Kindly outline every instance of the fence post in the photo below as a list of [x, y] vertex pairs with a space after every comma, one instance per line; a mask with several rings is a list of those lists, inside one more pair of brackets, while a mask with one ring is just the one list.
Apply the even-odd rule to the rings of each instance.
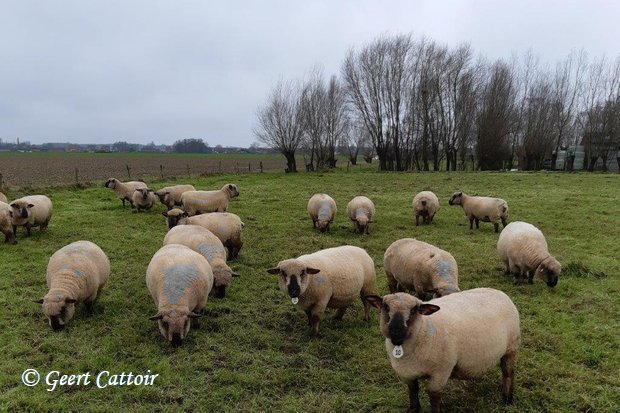
[[75, 168], [75, 181], [77, 185], [79, 183], [78, 174], [78, 168]]
[[190, 169], [189, 164], [186, 164], [187, 170], [188, 178], [191, 178]]
[[235, 173], [239, 173], [239, 165], [238, 160], [235, 164]]
[[347, 164], [347, 172], [349, 172], [350, 161], [348, 161]]
[[0, 172], [0, 192], [3, 192], [3, 176]]
[[221, 175], [222, 171], [222, 163], [220, 159], [219, 161], [219, 172]]
[[251, 174], [251, 162], [248, 162], [248, 170]]
[[260, 161], [260, 172], [263, 173], [263, 163], [264, 162]]
[[160, 174], [162, 179], [164, 179], [163, 169], [163, 165], [161, 163], [160, 166]]
[[128, 178], [131, 179], [130, 169], [131, 171], [131, 169], [129, 165], [127, 163], [126, 165], [127, 172], [128, 174]]

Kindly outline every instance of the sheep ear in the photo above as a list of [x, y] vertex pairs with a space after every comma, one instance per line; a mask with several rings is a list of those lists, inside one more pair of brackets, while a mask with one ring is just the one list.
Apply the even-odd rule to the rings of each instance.
[[320, 272], [320, 270], [318, 269], [313, 268], [309, 267], [307, 267], [306, 270], [307, 273], [310, 274], [316, 274]]
[[43, 304], [44, 300], [45, 299], [40, 299], [38, 300], [33, 300], [33, 302], [39, 304]]
[[28, 204], [27, 207], [30, 208], [34, 207], [34, 204]]
[[231, 183], [230, 185], [229, 183], [228, 188], [232, 190], [233, 189], [233, 185]]
[[65, 302], [65, 304], [74, 304], [78, 301], [75, 299], [66, 299]]
[[154, 321], [159, 320], [163, 318], [163, 315], [161, 313], [157, 313], [156, 315], [149, 317], [149, 320]]
[[240, 277], [240, 274], [233, 272], [231, 273], [232, 277]]
[[383, 298], [377, 295], [367, 295], [363, 298], [373, 306], [379, 309], [382, 308], [383, 304]]
[[168, 212], [162, 212], [162, 214], [164, 217], [168, 217]]
[[417, 307], [417, 312], [422, 315], [430, 315], [434, 313], [440, 309], [440, 307], [432, 304], [421, 304], [421, 305]]
[[9, 205], [11, 206], [11, 207], [16, 209], [20, 207], [16, 204], [14, 203], [13, 203]]
[[280, 268], [276, 267], [275, 268], [267, 269], [267, 272], [271, 274], [279, 274], [281, 272]]
[[189, 216], [187, 212], [183, 212], [181, 216], [184, 217], [188, 217]]
[[204, 314], [200, 313], [202, 314], [193, 313], [195, 312], [190, 312], [188, 315], [189, 318], [198, 318], [203, 316]]

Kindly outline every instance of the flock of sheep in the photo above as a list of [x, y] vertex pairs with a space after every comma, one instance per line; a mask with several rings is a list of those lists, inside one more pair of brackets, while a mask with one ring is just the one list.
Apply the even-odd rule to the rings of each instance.
[[[499, 363], [502, 371], [502, 399], [507, 403], [513, 402], [514, 366], [520, 343], [519, 313], [510, 298], [498, 289], [482, 288], [461, 291], [458, 285], [458, 265], [451, 253], [416, 239], [406, 238], [394, 241], [384, 253], [384, 266], [390, 293], [382, 297], [375, 294], [376, 275], [374, 261], [364, 249], [348, 244], [281, 261], [267, 272], [278, 276], [279, 287], [307, 316], [312, 336], [319, 336], [319, 321], [327, 307], [336, 309], [335, 319], [341, 319], [352, 302], [359, 298], [364, 305], [366, 321], [372, 306], [381, 310], [380, 328], [392, 367], [409, 388], [410, 411], [420, 411], [418, 378], [428, 378], [426, 386], [433, 412], [440, 410], [441, 390], [451, 377], [463, 378], [479, 376]], [[111, 178], [105, 183], [125, 205], [126, 200], [138, 211], [151, 209], [156, 195], [168, 211], [164, 212], [169, 229], [163, 241], [164, 246], [154, 254], [146, 271], [146, 284], [158, 311], [150, 319], [158, 322], [159, 331], [174, 346], [180, 345], [204, 310], [210, 294], [223, 298], [232, 278], [238, 275], [227, 265], [227, 260], [235, 258], [242, 247], [241, 234], [244, 224], [237, 215], [225, 212], [231, 199], [239, 195], [236, 185], [228, 184], [216, 191], [198, 191], [191, 185], [175, 185], [155, 192], [142, 182], [124, 182]], [[495, 232], [499, 232], [499, 221], [504, 225], [497, 244], [499, 256], [516, 283], [525, 276], [530, 284], [537, 275], [551, 287], [557, 284], [562, 265], [549, 254], [544, 236], [538, 228], [525, 222], [508, 222], [508, 204], [502, 199], [472, 196], [456, 191], [449, 200], [449, 205], [461, 205], [470, 223], [470, 230], [481, 221], [493, 223]], [[89, 314], [110, 273], [109, 259], [98, 246], [88, 241], [76, 241], [58, 250], [50, 257], [46, 277], [49, 291], [40, 302], [53, 330], [62, 329], [73, 316], [76, 303], [83, 302]], [[9, 203], [0, 192], [0, 228], [8, 242], [15, 243], [16, 226], [24, 226], [29, 236], [31, 227], [46, 228], [52, 216], [52, 202], [44, 195], [27, 196]], [[328, 194], [315, 194], [309, 200], [307, 210], [314, 226], [323, 232], [328, 230], [337, 212], [336, 202]], [[366, 196], [356, 196], [346, 207], [355, 233], [368, 234], [376, 212], [373, 202]], [[439, 207], [439, 198], [429, 190], [416, 194], [412, 204], [416, 222], [431, 223]]]

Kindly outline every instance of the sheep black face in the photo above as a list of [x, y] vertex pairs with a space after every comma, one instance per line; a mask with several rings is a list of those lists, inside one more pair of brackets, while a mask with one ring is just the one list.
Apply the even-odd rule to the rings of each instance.
[[180, 308], [175, 308], [168, 310], [159, 312], [155, 315], [149, 318], [149, 320], [158, 321], [159, 329], [163, 337], [169, 341], [173, 347], [178, 347], [186, 337], [191, 327], [191, 319], [200, 317], [202, 315]]
[[234, 184], [228, 184], [226, 187], [226, 188], [230, 194], [231, 199], [232, 198], [237, 197], [239, 196], [239, 192], [237, 186]]
[[425, 303], [413, 296], [405, 293], [387, 294], [384, 298], [374, 295], [369, 295], [364, 297], [372, 305], [381, 310], [380, 326], [383, 336], [391, 341], [394, 346], [401, 346], [411, 333], [409, 328], [414, 322], [419, 315], [428, 315], [432, 314], [440, 309], [438, 306]]
[[108, 188], [114, 189], [116, 185], [116, 179], [112, 178], [109, 178], [104, 185], [107, 189]]
[[19, 217], [20, 218], [26, 221], [29, 217], [29, 209], [35, 206], [33, 205], [35, 204], [13, 203], [10, 205], [14, 211], [11, 211], [11, 216]]
[[178, 225], [180, 220], [183, 218], [189, 217], [187, 213], [177, 208], [176, 208], [166, 212], [162, 212], [162, 215], [166, 218], [169, 230], [170, 229], [171, 229], [177, 225]]
[[73, 316], [75, 311], [75, 306], [76, 300], [67, 298], [57, 293], [49, 293], [45, 298], [35, 302], [42, 304], [43, 311], [47, 318], [50, 325], [54, 331], [58, 331], [63, 330], [66, 325]]
[[310, 282], [310, 275], [314, 274], [318, 274], [320, 270], [306, 266], [302, 263], [294, 259], [292, 260], [286, 260], [281, 262], [278, 267], [267, 270], [270, 274], [279, 274], [279, 288], [284, 292], [296, 303], [296, 301], [306, 290]]
[[455, 192], [452, 196], [449, 201], [448, 200], [449, 205], [461, 205], [462, 192]]
[[540, 264], [536, 270], [536, 274], [544, 280], [548, 287], [554, 287], [558, 284], [559, 276], [561, 272], [561, 264], [551, 256]]

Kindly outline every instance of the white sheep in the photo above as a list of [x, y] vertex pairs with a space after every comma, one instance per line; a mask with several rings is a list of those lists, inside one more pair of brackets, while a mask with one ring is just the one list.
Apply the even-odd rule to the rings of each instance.
[[174, 207], [172, 210], [161, 213], [166, 217], [169, 229], [179, 225], [200, 225], [215, 234], [227, 249], [229, 259], [233, 259], [237, 257], [243, 245], [241, 237], [242, 229], [245, 225], [237, 215], [230, 213], [220, 213], [214, 212], [190, 217], [182, 210]]
[[105, 253], [95, 244], [89, 241], [76, 241], [61, 248], [52, 255], [48, 263], [46, 276], [47, 286], [49, 290], [45, 297], [37, 302], [41, 304], [44, 313], [48, 319], [51, 327], [55, 330], [62, 330], [74, 314], [76, 303], [83, 302], [89, 315], [92, 315], [95, 301], [100, 294], [110, 275], [110, 263]]
[[315, 229], [317, 226], [322, 233], [328, 230], [336, 215], [337, 211], [336, 201], [328, 195], [321, 193], [317, 193], [310, 198], [307, 205], [307, 210], [313, 222], [313, 226]]
[[148, 266], [146, 276], [146, 284], [153, 300], [158, 310], [156, 314], [148, 319], [158, 322], [160, 332], [175, 347], [180, 345], [189, 332], [191, 320], [200, 317], [206, 304], [213, 285], [213, 275], [210, 265], [203, 256], [183, 245], [175, 244], [170, 244], [162, 247], [153, 256]]
[[514, 273], [514, 283], [518, 285], [519, 277], [527, 276], [529, 284], [532, 284], [534, 276], [536, 275], [545, 281], [549, 287], [553, 287], [557, 285], [559, 276], [561, 272], [561, 264], [552, 256], [548, 253], [548, 245], [542, 232], [535, 226], [525, 222], [516, 221], [509, 224], [502, 230], [497, 243], [497, 248], [500, 258], [504, 263], [506, 267], [506, 274]]
[[20, 198], [10, 203], [11, 211], [13, 231], [16, 236], [17, 226], [24, 226], [28, 236], [31, 236], [31, 227], [38, 227], [42, 230], [46, 229], [52, 217], [53, 210], [51, 200], [47, 197], [43, 195], [33, 195]]
[[279, 262], [277, 267], [266, 270], [271, 274], [279, 274], [279, 287], [284, 293], [288, 294], [294, 304], [299, 305], [305, 312], [312, 330], [312, 336], [318, 336], [320, 318], [327, 307], [338, 309], [334, 319], [341, 320], [348, 306], [357, 298], [361, 299], [365, 307], [365, 320], [369, 320], [369, 314], [370, 304], [363, 298], [375, 289], [376, 277], [374, 262], [364, 249], [353, 246], [342, 246], [322, 250], [293, 259], [289, 259]]
[[177, 206], [181, 206], [181, 196], [184, 192], [197, 190], [193, 185], [175, 185], [162, 188], [154, 193], [158, 196], [161, 203], [166, 206], [169, 210]]
[[347, 214], [353, 223], [354, 231], [355, 233], [364, 234], [369, 234], [369, 223], [373, 222], [375, 214], [375, 205], [370, 199], [364, 196], [356, 196], [347, 204]]
[[432, 223], [434, 217], [439, 208], [439, 200], [437, 196], [431, 191], [421, 191], [414, 196], [412, 203], [412, 205], [416, 223], [417, 227], [419, 224], [419, 218], [421, 215], [424, 223], [428, 224]]
[[142, 210], [147, 210], [151, 209], [155, 201], [155, 197], [152, 189], [144, 188], [138, 188], [133, 192], [132, 197], [132, 205], [136, 210], [136, 212], [140, 212]]
[[125, 206], [125, 201], [128, 201], [133, 208], [132, 195], [136, 189], [143, 188], [147, 188], [146, 182], [138, 181], [133, 181], [123, 182], [115, 178], [109, 178], [104, 185], [104, 187], [109, 188], [113, 190], [117, 198], [122, 201], [123, 206]]
[[0, 202], [3, 202], [8, 204], [8, 200], [5, 194], [1, 192], [0, 193]]
[[7, 243], [16, 244], [16, 238], [12, 228], [11, 207], [7, 203], [0, 201], [0, 230], [5, 236], [5, 242]]
[[393, 368], [402, 381], [408, 385], [410, 405], [409, 411], [420, 412], [418, 379], [427, 379], [426, 390], [430, 399], [432, 412], [441, 411], [441, 392], [449, 378], [473, 378], [481, 375], [499, 364], [502, 371], [502, 399], [507, 404], [512, 404], [513, 398], [515, 361], [520, 347], [520, 321], [517, 309], [509, 297], [501, 291], [488, 288], [477, 288], [435, 299], [425, 303], [413, 296], [405, 293], [390, 294], [383, 297], [375, 296], [366, 297], [374, 306], [381, 309], [380, 324], [381, 333], [385, 338], [385, 347]]
[[163, 242], [164, 245], [173, 244], [179, 244], [184, 245], [199, 253], [206, 258], [210, 265], [213, 273], [214, 281], [214, 289], [216, 298], [224, 298], [232, 277], [240, 276], [226, 264], [226, 251], [221, 241], [212, 232], [201, 226], [197, 225], [180, 225], [171, 229], [166, 235]]
[[462, 206], [466, 216], [469, 220], [470, 224], [470, 230], [472, 230], [474, 221], [478, 230], [480, 221], [493, 223], [495, 232], [499, 233], [499, 225], [498, 220], [500, 220], [505, 228], [507, 224], [508, 214], [508, 205], [506, 201], [502, 199], [488, 197], [470, 196], [462, 192], [455, 192], [449, 200], [449, 205], [458, 205]]
[[433, 245], [411, 238], [404, 238], [396, 241], [389, 246], [384, 255], [384, 268], [388, 280], [388, 284], [391, 294], [400, 291], [413, 291], [418, 297], [422, 298], [429, 294], [434, 294], [439, 297], [460, 291], [458, 284], [458, 267], [455, 259], [451, 254]]
[[181, 202], [183, 210], [186, 211], [189, 216], [212, 212], [225, 212], [231, 199], [239, 196], [239, 192], [237, 186], [233, 184], [225, 184], [220, 190], [212, 191], [186, 191], [181, 196]]

